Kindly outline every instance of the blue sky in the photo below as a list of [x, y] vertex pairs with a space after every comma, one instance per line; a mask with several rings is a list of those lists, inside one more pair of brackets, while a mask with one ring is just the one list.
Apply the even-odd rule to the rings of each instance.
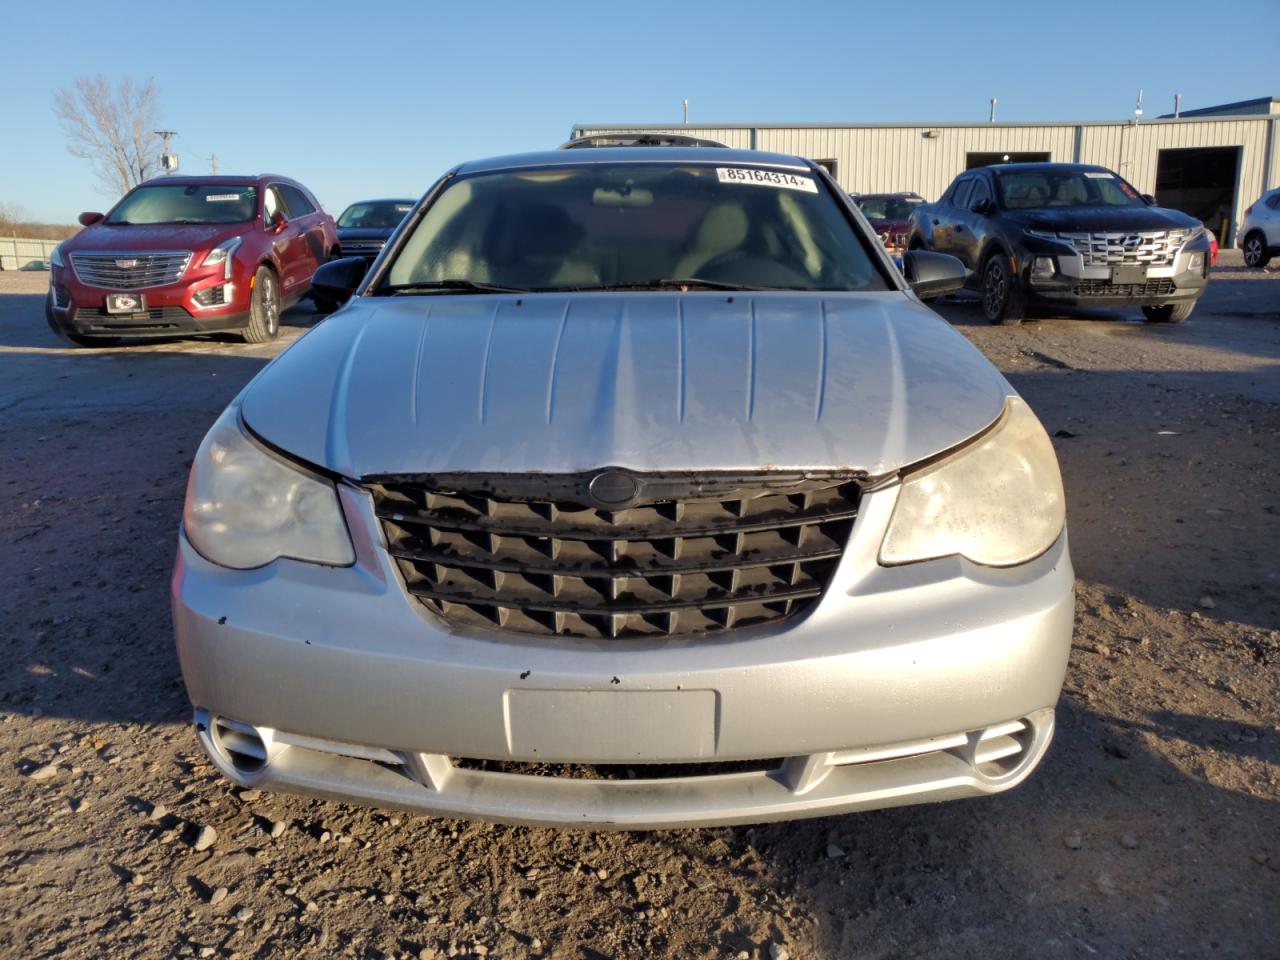
[[[15, 203], [34, 219], [68, 223], [82, 210], [108, 207], [85, 161], [71, 157], [51, 109], [54, 90], [81, 74], [153, 76], [161, 86], [162, 121], [181, 135], [174, 142], [184, 173], [207, 173], [209, 154], [218, 153], [220, 172], [280, 172], [304, 181], [332, 213], [362, 196], [418, 195], [450, 165], [469, 158], [557, 145], [575, 122], [676, 122], [685, 96], [694, 122], [866, 122], [986, 120], [989, 97], [998, 96], [1000, 120], [1127, 119], [1141, 87], [1148, 117], [1171, 111], [1174, 92], [1184, 93], [1184, 109], [1280, 93], [1280, 74], [1265, 56], [1248, 57], [1240, 29], [1213, 26], [1213, 11], [1233, 8], [1204, 2], [1015, 4], [796, 2], [506, 2], [242, 3], [230, 0], [202, 7], [58, 2], [6, 4], [0, 23], [10, 42], [0, 63], [0, 203]], [[1258, 5], [1237, 7], [1261, 27]], [[1260, 4], [1280, 13], [1277, 0]]]

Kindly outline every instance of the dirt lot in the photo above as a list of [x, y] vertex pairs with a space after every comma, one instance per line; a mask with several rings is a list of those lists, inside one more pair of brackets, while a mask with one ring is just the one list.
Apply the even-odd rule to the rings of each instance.
[[[208, 340], [87, 351], [64, 349], [41, 318], [45, 275], [0, 275], [0, 637], [7, 665], [0, 675], [0, 957], [23, 958], [550, 956], [578, 960], [666, 956], [683, 958], [1280, 957], [1280, 274], [1220, 267], [1194, 318], [1182, 327], [1146, 326], [1121, 313], [1037, 320], [1013, 329], [986, 327], [974, 302], [946, 301], [939, 307], [1008, 375], [1053, 432], [1064, 469], [1079, 590], [1077, 634], [1055, 741], [1042, 768], [1021, 788], [997, 798], [781, 825], [634, 835], [565, 833], [391, 815], [331, 803], [233, 790], [201, 759], [171, 642], [166, 590], [188, 463], [203, 432], [226, 401], [279, 349]], [[304, 308], [287, 315], [286, 343], [315, 318]], [[208, 825], [218, 840], [198, 853], [195, 837]]]

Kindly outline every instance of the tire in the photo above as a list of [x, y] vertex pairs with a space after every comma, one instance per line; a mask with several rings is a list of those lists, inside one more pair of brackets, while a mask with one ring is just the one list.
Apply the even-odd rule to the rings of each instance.
[[1026, 314], [1024, 299], [1018, 280], [1012, 274], [1006, 262], [1004, 254], [997, 252], [988, 258], [983, 270], [981, 291], [983, 312], [990, 323], [1002, 325], [1016, 325], [1021, 323]]
[[1148, 321], [1154, 323], [1179, 323], [1185, 321], [1193, 312], [1195, 305], [1195, 301], [1157, 306], [1148, 306], [1141, 308]]
[[1261, 231], [1254, 230], [1245, 237], [1243, 248], [1245, 265], [1254, 268], [1265, 267], [1270, 260], [1266, 238]]
[[265, 343], [278, 337], [281, 306], [279, 285], [276, 274], [270, 267], [263, 265], [258, 268], [254, 277], [254, 284], [251, 296], [249, 324], [241, 331], [241, 338], [247, 343]]

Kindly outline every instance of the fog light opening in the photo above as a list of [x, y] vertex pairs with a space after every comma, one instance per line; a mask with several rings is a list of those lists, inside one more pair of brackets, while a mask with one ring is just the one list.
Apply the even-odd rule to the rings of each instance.
[[1027, 720], [1014, 720], [987, 728], [977, 733], [970, 747], [971, 752], [970, 761], [975, 771], [986, 779], [995, 780], [1005, 779], [1017, 773], [1021, 767], [1033, 758], [1032, 746], [1035, 739], [1035, 727]]

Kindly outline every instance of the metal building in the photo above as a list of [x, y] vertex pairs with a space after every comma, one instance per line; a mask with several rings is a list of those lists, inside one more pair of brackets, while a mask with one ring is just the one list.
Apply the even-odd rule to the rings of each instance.
[[634, 125], [626, 124], [577, 124], [572, 129], [572, 137], [619, 132], [671, 132], [710, 138], [732, 146], [805, 156], [824, 164], [846, 190], [853, 192], [913, 191], [935, 200], [959, 171], [998, 162], [1044, 160], [1095, 163], [1115, 170], [1161, 204], [1183, 210], [1200, 219], [1226, 244], [1231, 244], [1244, 209], [1268, 189], [1280, 184], [1280, 98], [1264, 98], [1155, 120], [1054, 123], [817, 124]]

